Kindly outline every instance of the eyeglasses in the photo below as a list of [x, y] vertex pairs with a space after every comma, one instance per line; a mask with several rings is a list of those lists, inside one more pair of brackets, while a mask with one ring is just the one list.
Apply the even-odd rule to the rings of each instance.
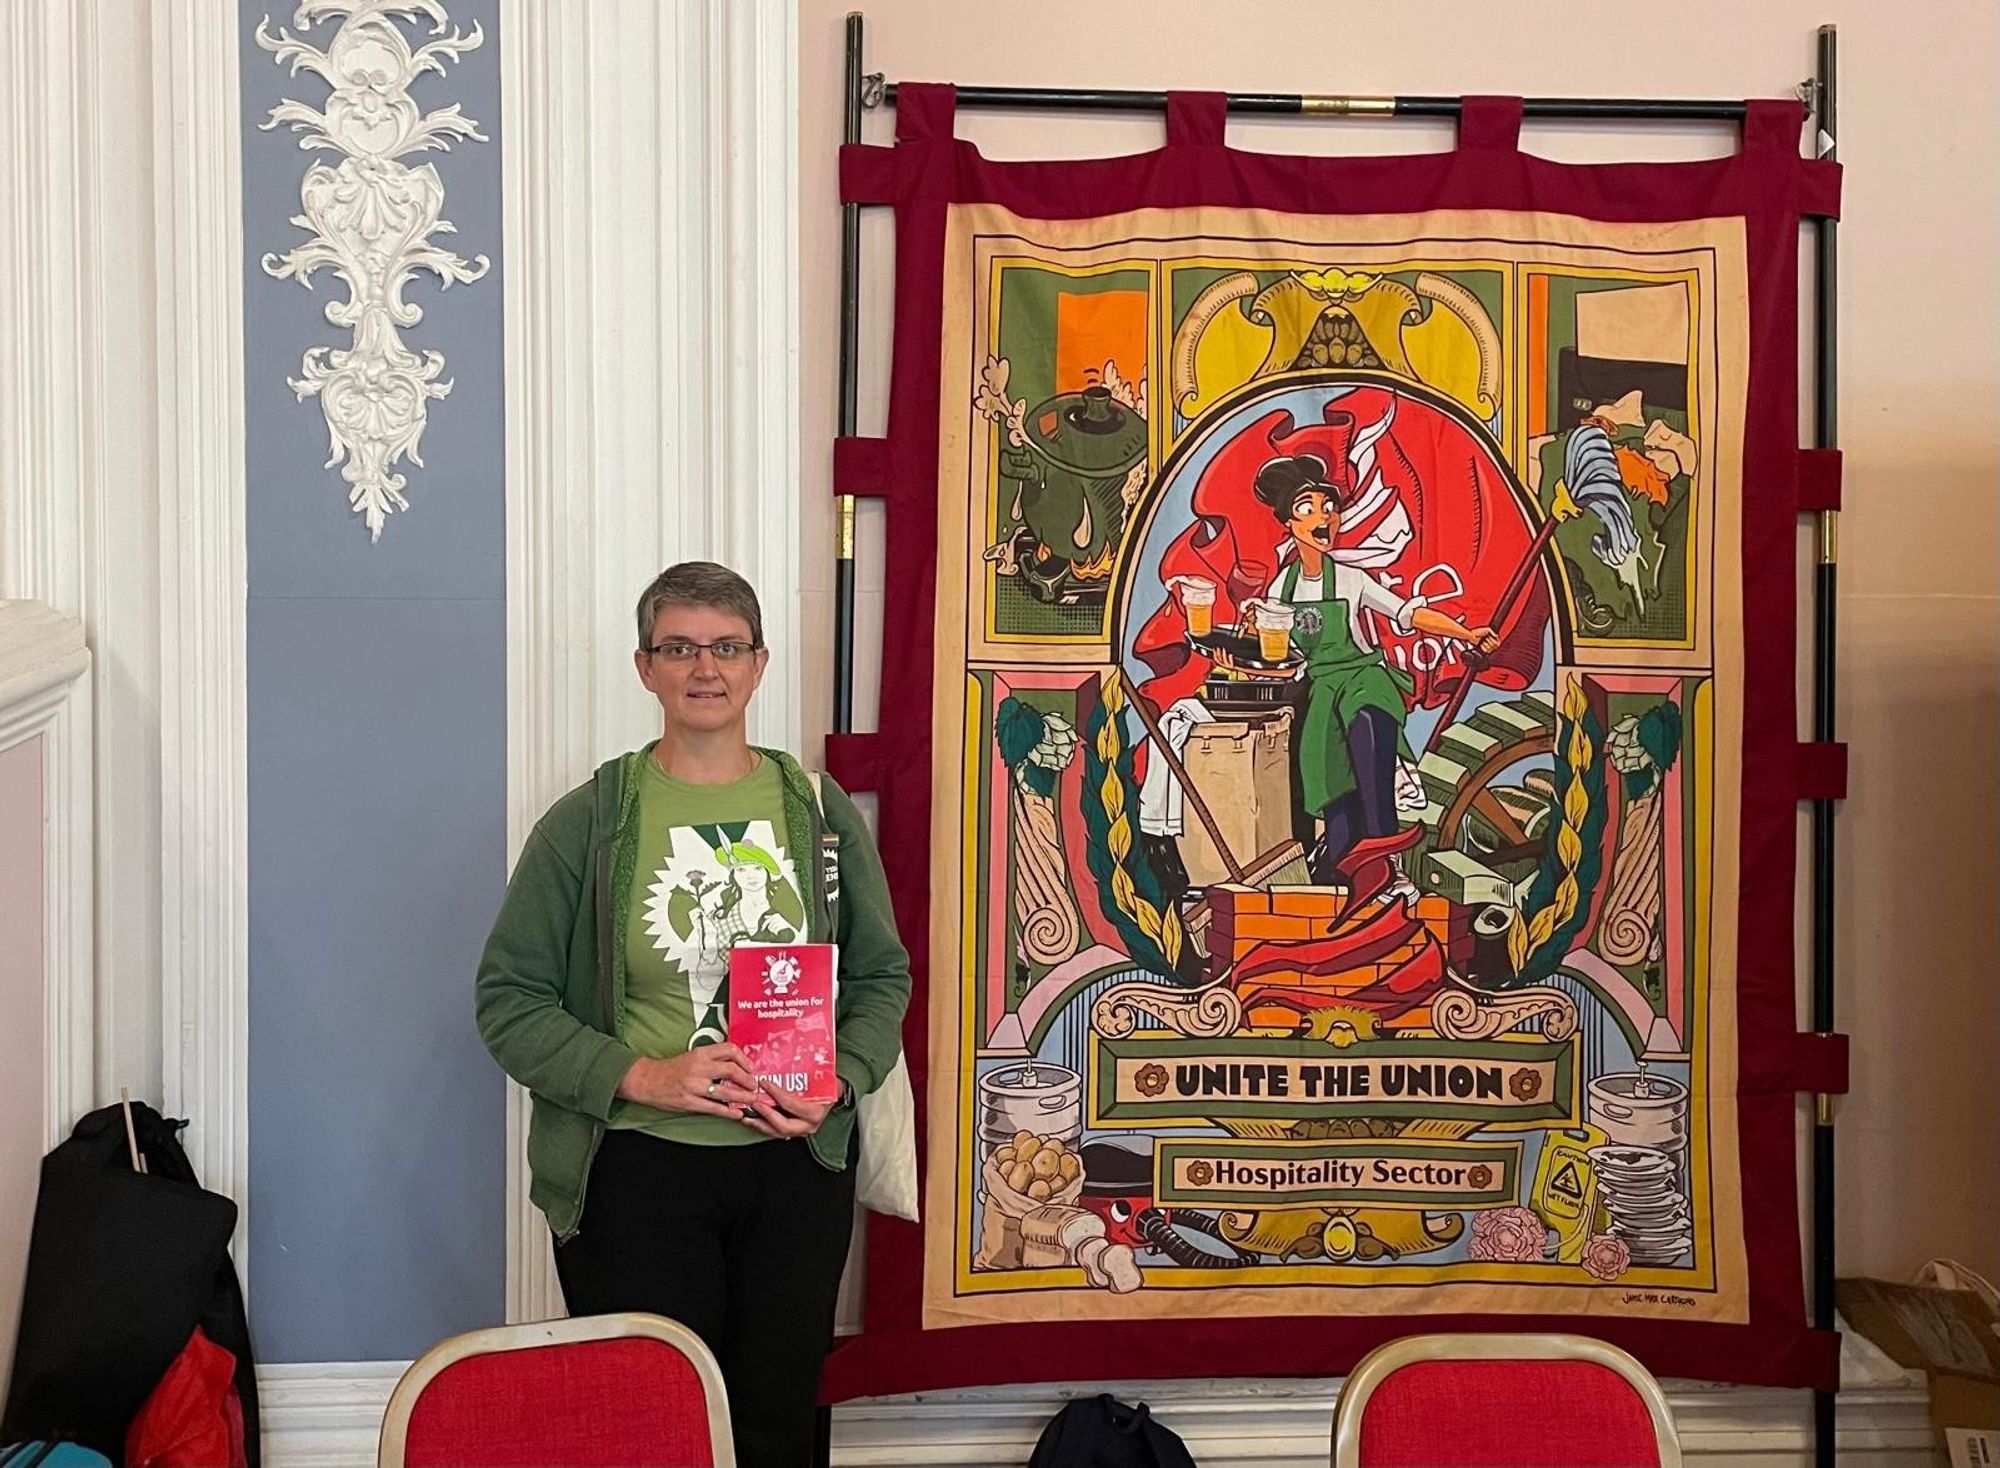
[[738, 639], [725, 639], [704, 643], [680, 639], [670, 639], [644, 649], [648, 654], [660, 656], [673, 663], [692, 663], [704, 649], [709, 652], [718, 664], [731, 664], [762, 648], [760, 644]]

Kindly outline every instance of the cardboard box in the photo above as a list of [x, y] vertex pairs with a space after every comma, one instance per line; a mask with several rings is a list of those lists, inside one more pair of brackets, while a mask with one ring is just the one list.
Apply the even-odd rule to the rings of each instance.
[[1836, 1281], [1836, 1303], [1848, 1323], [1899, 1365], [1925, 1371], [1929, 1381], [1931, 1418], [1940, 1449], [1954, 1468], [1984, 1468], [2000, 1459], [2000, 1319], [1977, 1293], [1859, 1278]]
[[1993, 1468], [2000, 1463], [2000, 1384], [1949, 1374], [1934, 1374], [1930, 1379], [1932, 1421], [1952, 1468]]

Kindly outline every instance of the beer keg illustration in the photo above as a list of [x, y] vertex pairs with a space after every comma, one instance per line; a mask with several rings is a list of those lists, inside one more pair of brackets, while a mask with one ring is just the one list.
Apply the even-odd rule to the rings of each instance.
[[1074, 1151], [1082, 1134], [1082, 1076], [1077, 1071], [1061, 1065], [1031, 1060], [1003, 1067], [981, 1078], [977, 1085], [979, 1139], [982, 1160], [1021, 1131], [1052, 1137]]
[[1611, 1221], [1611, 1231], [1626, 1242], [1635, 1265], [1669, 1265], [1692, 1245], [1692, 1222], [1687, 1191], [1689, 1094], [1687, 1086], [1675, 1079], [1640, 1071], [1604, 1074], [1587, 1087], [1589, 1119], [1605, 1133], [1607, 1142], [1588, 1151]]
[[1640, 1071], [1607, 1073], [1591, 1081], [1587, 1088], [1589, 1119], [1603, 1130], [1611, 1144], [1656, 1148], [1673, 1156], [1677, 1170], [1684, 1182], [1689, 1121], [1689, 1087], [1673, 1078]]

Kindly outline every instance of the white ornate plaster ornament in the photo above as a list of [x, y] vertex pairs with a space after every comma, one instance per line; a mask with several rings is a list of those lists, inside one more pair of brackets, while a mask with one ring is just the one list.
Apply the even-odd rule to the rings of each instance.
[[[388, 514], [409, 508], [400, 460], [423, 466], [419, 447], [429, 401], [450, 393], [442, 352], [407, 347], [399, 332], [423, 319], [421, 309], [401, 296], [417, 270], [430, 270], [444, 285], [477, 282], [490, 268], [486, 255], [468, 261], [430, 238], [454, 229], [441, 215], [444, 187], [433, 164], [409, 166], [401, 158], [425, 150], [449, 150], [454, 139], [488, 140], [456, 104], [422, 114], [406, 89], [424, 71], [445, 75], [445, 64], [484, 42], [480, 27], [444, 36], [449, 21], [442, 0], [300, 0], [292, 21], [302, 32], [329, 15], [343, 17], [324, 52], [261, 20], [255, 39], [278, 63], [319, 75], [333, 88], [322, 112], [290, 99], [272, 109], [263, 131], [285, 124], [303, 134], [299, 147], [343, 153], [338, 165], [314, 162], [300, 185], [303, 212], [290, 221], [314, 236], [283, 255], [265, 254], [262, 267], [275, 278], [294, 278], [310, 289], [314, 270], [329, 265], [348, 287], [349, 299], [327, 304], [325, 319], [354, 333], [349, 347], [316, 346], [304, 353], [301, 377], [287, 379], [300, 400], [318, 394], [329, 433], [329, 467], [340, 465], [352, 508], [365, 516], [372, 540], [379, 539]], [[436, 41], [413, 49], [395, 20], [429, 18]]]

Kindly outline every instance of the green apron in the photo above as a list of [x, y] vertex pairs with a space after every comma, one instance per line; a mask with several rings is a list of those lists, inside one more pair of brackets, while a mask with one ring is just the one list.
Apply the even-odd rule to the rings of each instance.
[[[1404, 760], [1412, 758], [1401, 732], [1407, 716], [1406, 694], [1414, 690], [1414, 681], [1389, 668], [1379, 649], [1362, 649], [1351, 636], [1348, 604], [1343, 597], [1300, 602], [1294, 597], [1301, 570], [1295, 559], [1287, 571], [1279, 596], [1296, 611], [1293, 640], [1304, 656], [1306, 693], [1303, 719], [1295, 735], [1294, 744], [1305, 808], [1315, 815], [1358, 787], [1345, 736], [1354, 719], [1363, 708], [1380, 708], [1393, 719], [1398, 730], [1398, 752]], [[1322, 588], [1332, 582], [1334, 567], [1330, 557], [1322, 562]], [[1306, 625], [1316, 619], [1318, 625], [1309, 631]]]

